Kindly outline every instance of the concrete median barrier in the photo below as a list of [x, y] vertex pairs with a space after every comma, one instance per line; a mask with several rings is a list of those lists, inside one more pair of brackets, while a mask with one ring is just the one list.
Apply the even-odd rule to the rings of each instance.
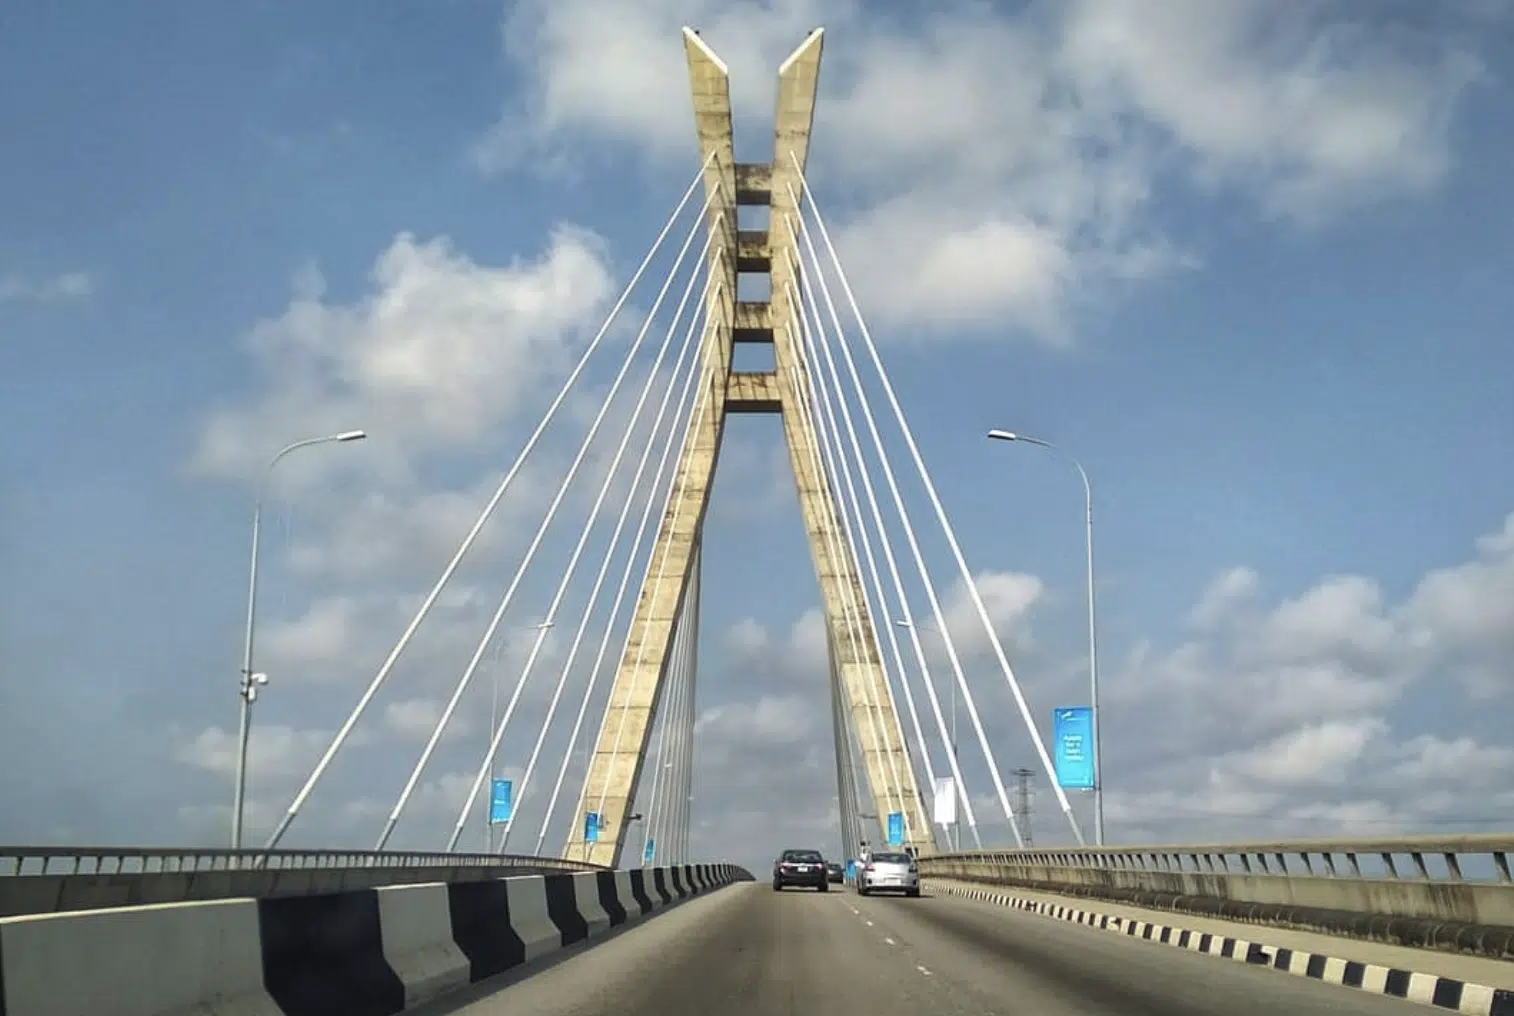
[[181, 1016], [185, 1011], [210, 1016], [388, 1016], [643, 919], [677, 902], [752, 877], [735, 866], [714, 865], [397, 886], [311, 896], [206, 901], [0, 918], [0, 1016]]

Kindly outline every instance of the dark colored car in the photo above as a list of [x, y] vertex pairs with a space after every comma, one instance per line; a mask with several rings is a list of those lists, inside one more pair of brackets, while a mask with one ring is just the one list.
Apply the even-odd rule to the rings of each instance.
[[773, 871], [773, 889], [778, 892], [788, 886], [810, 886], [822, 892], [828, 891], [829, 879], [827, 865], [820, 851], [806, 849], [787, 849], [775, 861]]
[[844, 868], [839, 862], [826, 862], [826, 866], [828, 877], [828, 882], [832, 884], [840, 884], [844, 882]]

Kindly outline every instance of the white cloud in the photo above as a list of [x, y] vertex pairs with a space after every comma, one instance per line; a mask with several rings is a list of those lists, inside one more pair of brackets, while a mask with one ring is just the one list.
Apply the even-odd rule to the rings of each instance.
[[69, 272], [52, 277], [37, 279], [14, 273], [0, 275], [0, 304], [11, 303], [36, 303], [45, 304], [81, 300], [93, 295], [95, 288], [93, 277], [86, 272]]
[[[1328, 576], [1302, 593], [1267, 604], [1255, 569], [1229, 569], [1202, 591], [1190, 616], [1205, 626], [1204, 636], [1160, 653], [1145, 645], [1105, 676], [1106, 811], [1113, 837], [1150, 842], [1428, 831], [1495, 815], [1508, 804], [1496, 790], [1514, 780], [1514, 750], [1482, 735], [1429, 733], [1423, 707], [1409, 702], [1433, 702], [1451, 724], [1466, 724], [1477, 702], [1455, 696], [1453, 678], [1475, 666], [1502, 666], [1506, 628], [1480, 621], [1514, 607], [1514, 543], [1507, 520], [1496, 534], [1480, 540], [1474, 561], [1429, 572], [1399, 604], [1389, 603], [1374, 583], [1360, 576]], [[782, 811], [793, 812], [796, 832], [827, 820], [835, 805], [825, 685], [813, 678], [825, 661], [818, 612], [809, 612], [781, 638], [748, 619], [725, 633], [730, 651], [765, 660], [771, 682], [704, 715], [699, 729], [701, 762], [738, 781], [743, 773], [783, 774], [804, 765], [814, 777], [804, 788], [785, 784]], [[987, 574], [979, 585], [996, 621], [1029, 634], [1027, 613], [1044, 592], [1033, 576]], [[999, 802], [964, 725], [962, 756], [986, 841], [1007, 840]], [[964, 664], [980, 707], [1003, 694], [982, 641], [964, 650]], [[1009, 709], [985, 713], [991, 739], [1005, 769], [1024, 748], [1018, 720]], [[1035, 829], [1042, 842], [1064, 842], [1068, 834], [1041, 773]], [[1041, 686], [1048, 676], [1027, 671], [1027, 653], [1011, 644], [1011, 657], [1026, 684]], [[733, 812], [727, 818], [754, 837], [766, 827], [754, 808], [749, 822]], [[962, 614], [962, 645], [977, 618]], [[956, 588], [951, 595], [959, 610], [967, 598]], [[1032, 709], [1049, 707], [1032, 691]]]
[[829, 29], [814, 162], [821, 194], [848, 193], [837, 239], [869, 313], [897, 325], [968, 327], [991, 322], [998, 337], [1006, 322], [1054, 343], [1067, 340], [1067, 312], [1109, 284], [1146, 278], [1196, 263], [1162, 224], [1162, 192], [1179, 183], [1253, 198], [1262, 213], [1315, 225], [1363, 204], [1424, 193], [1443, 181], [1453, 161], [1449, 124], [1480, 68], [1449, 27], [1436, 36], [1333, 6], [1279, 11], [1261, 0], [1217, 4], [1176, 0], [1155, 13], [1133, 0], [1030, 3], [1014, 14], [963, 4], [903, 18], [878, 18], [850, 0], [715, 4], [701, 0], [530, 0], [510, 6], [505, 48], [528, 82], [523, 100], [509, 107], [483, 147], [491, 169], [594, 140], [635, 147], [659, 164], [689, 163], [694, 142], [679, 35], [680, 24], [695, 25], [730, 67], [738, 132], [770, 121], [775, 68], [815, 24]]
[[488, 440], [537, 395], [539, 386], [562, 378], [569, 362], [564, 353], [597, 319], [612, 286], [601, 239], [583, 230], [563, 225], [538, 259], [499, 268], [480, 266], [453, 249], [445, 237], [424, 241], [400, 233], [372, 267], [373, 293], [350, 305], [327, 303], [319, 276], [307, 276], [285, 313], [257, 325], [248, 336], [248, 348], [267, 386], [255, 402], [217, 413], [205, 427], [194, 464], [207, 473], [248, 477], [258, 475], [272, 449], [307, 436], [364, 427], [372, 436], [361, 456], [308, 454], [281, 466], [281, 475], [322, 475], [358, 462], [395, 480], [408, 477], [411, 455], [473, 447]]
[[1224, 621], [1239, 607], [1247, 602], [1258, 589], [1260, 578], [1256, 571], [1250, 568], [1238, 567], [1226, 571], [1216, 578], [1200, 597], [1199, 601], [1189, 615], [1188, 624], [1198, 628], [1208, 628]]
[[1395, 775], [1422, 783], [1451, 782], [1464, 786], [1490, 786], [1499, 784], [1504, 775], [1514, 771], [1514, 748], [1479, 744], [1476, 740], [1464, 736], [1449, 740], [1430, 735], [1421, 735], [1410, 740], [1403, 747], [1407, 757], [1394, 768]]
[[[329, 743], [333, 734], [331, 730], [303, 729], [272, 723], [259, 723], [251, 727], [247, 767], [249, 780], [281, 782], [306, 775]], [[231, 777], [235, 772], [238, 745], [236, 733], [212, 725], [185, 739], [180, 739], [173, 752], [177, 761], [219, 776]], [[355, 740], [361, 744], [362, 735], [355, 735]]]

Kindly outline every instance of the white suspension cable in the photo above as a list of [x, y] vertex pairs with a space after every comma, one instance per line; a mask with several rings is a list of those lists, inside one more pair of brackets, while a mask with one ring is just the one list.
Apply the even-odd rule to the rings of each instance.
[[[699, 373], [698, 346], [693, 340], [701, 320], [701, 313], [697, 308], [689, 322], [669, 383], [665, 389], [626, 495], [558, 678], [550, 705], [521, 782], [520, 794], [522, 798], [533, 773], [590, 620], [595, 610], [611, 563], [616, 554], [630, 512], [672, 401], [672, 396], [680, 376], [686, 377], [679, 398], [680, 406], [687, 396], [692, 380]], [[706, 301], [711, 292], [720, 289], [722, 283], [710, 272], [706, 286]], [[513, 820], [505, 825], [499, 850], [503, 854], [514, 826]], [[628, 427], [617, 461], [634, 430]], [[585, 708], [592, 689], [592, 680], [585, 692]], [[648, 499], [655, 497], [656, 477]], [[723, 253], [717, 252], [717, 264]], [[635, 542], [630, 555], [635, 556]]]
[[[1079, 844], [1084, 844], [1084, 837], [1065, 792], [1055, 778], [1054, 766], [988, 613], [919, 450], [865, 320], [858, 305], [817, 204], [801, 170], [799, 177], [802, 190], [809, 196], [811, 208], [830, 258], [854, 316], [874, 367], [878, 373], [889, 403], [926, 490], [966, 587], [996, 656], [1053, 790]], [[1003, 805], [1018, 838], [1019, 830], [1006, 796]], [[992, 768], [995, 781], [1002, 788], [996, 768]], [[978, 724], [973, 707], [969, 705], [970, 713], [974, 713], [974, 725]]]
[[[864, 777], [858, 773], [859, 757], [865, 767], [865, 750], [854, 715], [848, 706], [845, 689], [838, 675], [836, 679], [838, 692], [842, 696], [840, 706], [840, 719], [845, 747], [845, 761], [849, 776], [849, 787], [853, 797], [859, 843], [864, 837], [868, 824], [863, 818], [863, 801], [871, 801], [873, 805], [872, 827], [880, 838], [886, 838], [880, 814], [881, 804], [872, 793], [870, 785], [864, 795]], [[874, 839], [869, 833], [867, 838]]]
[[677, 738], [682, 702], [692, 675], [692, 655], [689, 650], [693, 634], [690, 622], [690, 593], [697, 593], [691, 580], [680, 602], [676, 616], [667, 672], [655, 708], [659, 731], [658, 763], [654, 773], [653, 791], [647, 818], [655, 844], [659, 845], [668, 863], [675, 863], [675, 846], [670, 835], [673, 825], [671, 802], [676, 801], [678, 778]]
[[[629, 710], [622, 707], [607, 767], [606, 778], [601, 786], [595, 811], [602, 815], [609, 788], [608, 775], [619, 756]], [[675, 530], [682, 513], [685, 501], [684, 495], [691, 475], [685, 473], [677, 487], [677, 499], [673, 506], [673, 515], [669, 526]], [[655, 602], [660, 592], [667, 568], [667, 554], [663, 554], [659, 560], [650, 602]], [[648, 633], [643, 629], [638, 645], [635, 666], [638, 671], [644, 662], [648, 643]], [[635, 630], [634, 613], [631, 626], [627, 633], [623, 660]], [[694, 440], [695, 432], [691, 430], [685, 440]], [[657, 557], [655, 547], [652, 556], [648, 561], [648, 572], [652, 559]], [[585, 794], [589, 792], [586, 773]], [[642, 588], [646, 589], [646, 578], [643, 577]]]
[[[548, 620], [554, 619], [579, 564], [593, 528], [613, 487], [626, 452], [641, 420], [649, 396], [660, 379], [660, 371], [688, 305], [700, 272], [696, 269], [689, 277], [665, 336], [647, 376], [589, 513], [588, 521], [583, 528], [547, 611]], [[517, 799], [523, 801], [527, 785], [533, 773], [567, 679], [568, 671], [563, 669], [556, 684], [546, 717], [541, 725], [522, 779]], [[521, 685], [526, 681], [536, 661], [545, 636], [544, 630], [534, 644], [523, 669]], [[690, 329], [684, 336], [678, 360], [680, 364], [692, 345]], [[662, 404], [664, 408], [676, 382], [676, 373], [669, 378]], [[707, 240], [700, 257], [703, 264], [713, 237]], [[507, 840], [513, 820], [505, 824], [504, 836]], [[699, 316], [697, 310], [690, 320], [696, 322]], [[660, 413], [655, 426], [661, 424]]]
[[[834, 510], [836, 525], [825, 525], [827, 553], [834, 571], [840, 574], [843, 569], [841, 547], [847, 533], [836, 531], [844, 525], [837, 500], [833, 496], [825, 500]], [[849, 588], [842, 599], [843, 624], [854, 661], [862, 661], [860, 619], [856, 616], [854, 599]], [[883, 756], [883, 741], [872, 690], [869, 686], [864, 692], [863, 704], [873, 755]], [[809, 452], [818, 485], [830, 486], [828, 471], [822, 457], [827, 448], [817, 433], [817, 438]], [[880, 760], [881, 774], [884, 778], [884, 801], [878, 802], [880, 808], [892, 807], [887, 798], [891, 791], [896, 799], [903, 799], [896, 767], [891, 774], [887, 764]], [[807, 402], [794, 374], [786, 379], [794, 389], [797, 411], [807, 414]], [[845, 690], [845, 671], [838, 659], [837, 666]], [[896, 783], [892, 790], [887, 784], [890, 774]], [[855, 556], [848, 559], [855, 564]], [[850, 703], [849, 691], [846, 700]]]
[[679, 863], [688, 863], [689, 853], [688, 845], [690, 817], [693, 792], [693, 741], [698, 685], [698, 672], [702, 578], [702, 545], [696, 545], [691, 564], [690, 589], [686, 597], [687, 622], [691, 628], [686, 646], [686, 683], [680, 704], [678, 735], [677, 779], [676, 820], [672, 837]]
[[[791, 364], [789, 379], [795, 393], [797, 410], [815, 436], [818, 456], [825, 464], [821, 469], [820, 478], [832, 491], [831, 502], [840, 526], [837, 542], [845, 546], [852, 565], [857, 565], [856, 538], [845, 505], [840, 496], [841, 486], [839, 475], [843, 467], [839, 459], [840, 449], [829, 440], [829, 435], [817, 421], [811, 406], [811, 400], [817, 401], [825, 380], [811, 372], [804, 376]], [[865, 691], [865, 704], [878, 744], [887, 743], [882, 731], [884, 724], [876, 691], [870, 674]], [[891, 749], [887, 752], [894, 793], [907, 827], [921, 816], [910, 817], [903, 801], [903, 786], [896, 754]], [[878, 637], [877, 621], [862, 586], [862, 607], [871, 627], [872, 647], [878, 652], [879, 668], [887, 688], [887, 674]], [[795, 329], [794, 347], [801, 365], [806, 362], [801, 328]], [[855, 611], [852, 590], [848, 585], [847, 598]], [[859, 632], [854, 641], [867, 641]], [[902, 731], [899, 731], [901, 748], [903, 744]], [[861, 628], [860, 617], [856, 625]]]
[[[647, 840], [651, 840], [654, 851], [667, 845], [662, 830], [656, 825], [662, 814], [657, 808], [665, 796], [668, 770], [672, 763], [665, 760], [671, 724], [670, 710], [657, 709], [661, 716], [654, 719], [658, 727], [655, 739], [652, 788], [647, 808], [643, 816], [643, 857], [645, 858]], [[670, 699], [675, 693], [682, 675], [683, 661], [681, 653], [677, 652], [686, 634], [681, 616], [674, 621], [673, 649], [664, 686], [659, 690]]]
[[[548, 809], [538, 836], [535, 852], [539, 855], [551, 820], [592, 693], [608, 649], [610, 636], [616, 624], [637, 556], [633, 550], [626, 563], [590, 675], [589, 684], [579, 710]], [[680, 440], [674, 441], [671, 434], [663, 446], [651, 493], [645, 503], [636, 533], [631, 542], [633, 548], [639, 547], [650, 520], [653, 506], [659, 502], [654, 492], [661, 487], [673, 447], [682, 447], [690, 441], [708, 406], [709, 385], [699, 387]], [[676, 470], [667, 475], [667, 488], [661, 500], [660, 517], [665, 515], [673, 497]], [[685, 398], [694, 379], [703, 377], [704, 373], [697, 360], [686, 382]], [[653, 555], [649, 555], [644, 566], [640, 586], [644, 586]], [[631, 637], [628, 629], [621, 652], [623, 657]], [[587, 794], [587, 774], [583, 794]], [[716, 292], [723, 292], [723, 285]]]
[[835, 676], [831, 673], [829, 683], [832, 717], [832, 729], [836, 767], [838, 803], [838, 809], [846, 858], [852, 858], [857, 838], [855, 806], [849, 799], [850, 766], [848, 765], [851, 748], [847, 741], [841, 718], [840, 692]]
[[680, 667], [675, 695], [669, 709], [670, 733], [670, 760], [668, 796], [663, 805], [665, 815], [662, 833], [671, 847], [670, 858], [675, 863], [687, 863], [679, 845], [681, 825], [688, 794], [688, 770], [684, 755], [686, 711], [692, 696], [697, 676], [697, 619], [699, 588], [699, 550], [697, 544], [691, 560], [690, 576], [678, 622], [685, 636], [678, 650]]
[[[493, 635], [529, 567], [572, 483], [587, 456], [588, 451], [629, 371], [636, 354], [648, 334], [701, 225], [697, 222], [687, 236], [656, 297], [644, 323], [633, 340], [629, 351], [592, 421], [590, 427], [529, 546], [524, 557], [479, 646], [480, 652], [476, 654], [440, 721], [427, 750], [432, 750], [468, 682], [487, 642]], [[454, 849], [483, 781], [497, 754], [504, 734], [525, 686], [527, 673], [523, 672], [513, 691], [491, 741], [490, 749], [465, 801], [447, 849]], [[533, 646], [529, 663], [533, 663], [547, 634], [547, 629], [543, 629]], [[406, 789], [407, 796], [419, 774], [420, 764]], [[388, 825], [392, 828], [399, 810], [398, 806]]]
[[[1023, 845], [1023, 840], [1003, 785], [993, 753], [971, 697], [959, 658], [946, 626], [939, 600], [878, 428], [866, 390], [862, 384], [847, 342], [838, 342], [850, 376], [881, 467], [915, 564], [942, 637], [954, 678], [963, 690], [969, 714], [990, 770], [990, 775], [994, 783], [1017, 843]], [[837, 336], [844, 334], [827, 282], [801, 217], [800, 237], [805, 243]], [[953, 755], [949, 761], [955, 778], [963, 789], [962, 797], [971, 832], [976, 841], [979, 836], [973, 811], [962, 780], [959, 762]], [[933, 686], [927, 681], [927, 690], [938, 724], [944, 729], [939, 700]]]
[[[813, 386], [814, 415], [819, 417], [827, 438], [838, 451], [832, 457], [840, 464], [851, 513], [862, 548], [886, 634], [929, 785], [934, 786], [935, 773], [920, 723], [908, 676], [893, 624], [889, 620], [888, 602], [853, 477], [852, 466], [842, 447], [835, 409], [831, 404], [829, 387]], [[800, 348], [811, 378], [818, 372], [825, 378], [825, 368], [816, 352], [816, 344], [808, 314], [805, 319], [799, 322]], [[917, 788], [919, 775], [910, 767], [917, 784], [916, 805], [920, 829], [934, 829]], [[839, 379], [831, 362], [830, 381], [844, 412], [849, 413]], [[854, 434], [850, 449], [859, 469], [865, 471], [865, 462]], [[885, 672], [885, 683], [892, 715], [898, 719], [897, 704]], [[791, 306], [806, 306], [790, 284]], [[823, 329], [816, 312], [815, 328], [817, 332]], [[830, 363], [830, 352], [828, 345], [822, 347], [826, 358]], [[886, 544], [887, 532], [879, 529], [879, 536]], [[877, 636], [876, 618], [873, 632]], [[792, 275], [799, 274], [795, 265]], [[811, 303], [810, 310], [818, 311]], [[902, 729], [899, 737], [903, 745]]]
[[299, 791], [265, 846], [265, 850], [274, 850], [341, 747], [442, 593], [509, 488], [620, 312], [626, 301], [704, 177], [706, 169], [716, 153], [712, 151], [705, 160], [612, 308], [517, 457], [420, 607]]
[[[901, 611], [907, 618], [910, 610], [891, 545], [879, 508], [867, 461], [858, 440], [839, 372], [836, 368], [812, 285], [785, 251], [791, 276], [799, 278], [805, 292], [803, 300], [789, 288], [794, 302], [811, 312], [803, 323], [803, 339], [814, 368], [825, 376], [827, 370], [847, 429], [850, 447], [868, 499], [872, 522], [885, 556]], [[935, 773], [893, 624], [886, 626], [901, 686], [927, 778], [934, 790]], [[853, 510], [857, 517], [880, 610], [888, 621], [888, 600], [871, 546], [851, 472], [848, 467], [846, 482]], [[932, 685], [930, 670], [917, 633], [911, 628], [912, 642], [923, 683]], [[824, 410], [836, 443], [840, 444], [840, 430], [835, 411], [827, 398]], [[790, 228], [797, 236], [797, 228], [790, 216]], [[823, 353], [824, 364], [815, 351], [816, 346]], [[890, 706], [898, 709], [890, 690]], [[923, 828], [932, 829], [934, 824], [924, 821]], [[942, 725], [943, 744], [949, 741]], [[844, 342], [844, 337], [838, 333], [835, 342]]]

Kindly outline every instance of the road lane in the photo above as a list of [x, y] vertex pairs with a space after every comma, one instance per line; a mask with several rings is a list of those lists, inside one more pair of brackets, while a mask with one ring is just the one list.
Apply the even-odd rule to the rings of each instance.
[[761, 883], [737, 885], [692, 901], [478, 1000], [427, 1010], [429, 1016], [679, 1016], [1028, 1016], [1405, 1016], [1427, 1013], [1424, 1007], [998, 907], [945, 897], [861, 899], [849, 892], [774, 891]]
[[[896, 942], [903, 957], [986, 1007], [983, 1012], [1091, 1016], [1262, 1016], [1281, 1014], [1304, 1016], [1425, 1016], [1426, 1007], [1225, 959], [995, 905], [928, 894], [917, 900], [873, 897], [847, 900], [865, 927]], [[1035, 1006], [992, 1008], [994, 999], [1035, 999]]]

